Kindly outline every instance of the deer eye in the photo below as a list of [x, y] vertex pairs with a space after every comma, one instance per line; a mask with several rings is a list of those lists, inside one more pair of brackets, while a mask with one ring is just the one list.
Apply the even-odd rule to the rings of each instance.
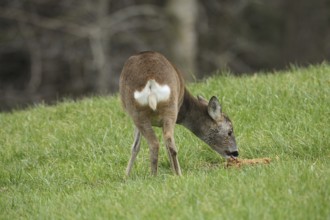
[[234, 130], [231, 130], [228, 132], [228, 136], [231, 136], [233, 131]]

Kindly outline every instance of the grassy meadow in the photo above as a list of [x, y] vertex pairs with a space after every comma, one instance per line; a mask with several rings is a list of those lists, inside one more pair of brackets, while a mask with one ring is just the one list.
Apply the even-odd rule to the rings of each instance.
[[[207, 79], [200, 83], [188, 84], [189, 90], [195, 95], [200, 94], [208, 98], [216, 94], [221, 101], [224, 110], [230, 117], [233, 123], [241, 158], [254, 158], [269, 157], [273, 161], [268, 165], [246, 166], [239, 169], [224, 167], [224, 160], [185, 128], [177, 126], [175, 135], [183, 177], [174, 176], [171, 171], [165, 149], [162, 144], [159, 157], [159, 168], [157, 177], [150, 176], [149, 156], [147, 144], [143, 139], [140, 153], [133, 167], [132, 174], [129, 178], [124, 178], [124, 173], [130, 154], [130, 150], [133, 139], [133, 125], [130, 119], [122, 110], [118, 96], [89, 98], [79, 101], [64, 101], [55, 106], [37, 105], [26, 110], [0, 114], [0, 219], [190, 219], [330, 219], [330, 66], [326, 64], [301, 69], [293, 67], [289, 71], [238, 77], [227, 75], [220, 75]], [[160, 130], [156, 129], [161, 139]]]

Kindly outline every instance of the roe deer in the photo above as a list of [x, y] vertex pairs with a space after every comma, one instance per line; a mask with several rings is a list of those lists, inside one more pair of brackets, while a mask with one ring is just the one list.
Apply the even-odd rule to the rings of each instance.
[[151, 174], [157, 175], [159, 143], [152, 126], [162, 127], [164, 141], [166, 146], [171, 166], [175, 174], [181, 175], [181, 171], [177, 155], [177, 150], [174, 140], [174, 128], [176, 123], [180, 124], [186, 127], [218, 153], [227, 158], [239, 156], [231, 121], [222, 111], [221, 107], [217, 98], [213, 96], [209, 102], [199, 96], [196, 98], [191, 95], [185, 87], [183, 77], [177, 68], [173, 65], [162, 55], [156, 52], [146, 51], [130, 57], [126, 62], [121, 73], [120, 80], [120, 97], [124, 108], [134, 121], [135, 127], [135, 135], [130, 158], [126, 171], [127, 176], [130, 174], [132, 166], [140, 149], [141, 134], [145, 137], [149, 146], [151, 165]]

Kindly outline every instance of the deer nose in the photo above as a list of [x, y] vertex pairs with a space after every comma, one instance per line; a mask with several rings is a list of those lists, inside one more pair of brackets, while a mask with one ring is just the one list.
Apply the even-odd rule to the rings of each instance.
[[238, 157], [239, 154], [238, 151], [232, 151], [234, 152], [230, 152], [230, 156], [237, 157]]

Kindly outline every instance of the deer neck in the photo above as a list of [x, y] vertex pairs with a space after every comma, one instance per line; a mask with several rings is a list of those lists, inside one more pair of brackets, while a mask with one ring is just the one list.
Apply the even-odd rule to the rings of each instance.
[[201, 128], [202, 130], [203, 119], [205, 118], [204, 115], [207, 114], [207, 106], [205, 106], [189, 93], [187, 89], [185, 89], [184, 94], [183, 101], [179, 111], [177, 121], [176, 123], [182, 125], [194, 133], [195, 135], [199, 136]]

